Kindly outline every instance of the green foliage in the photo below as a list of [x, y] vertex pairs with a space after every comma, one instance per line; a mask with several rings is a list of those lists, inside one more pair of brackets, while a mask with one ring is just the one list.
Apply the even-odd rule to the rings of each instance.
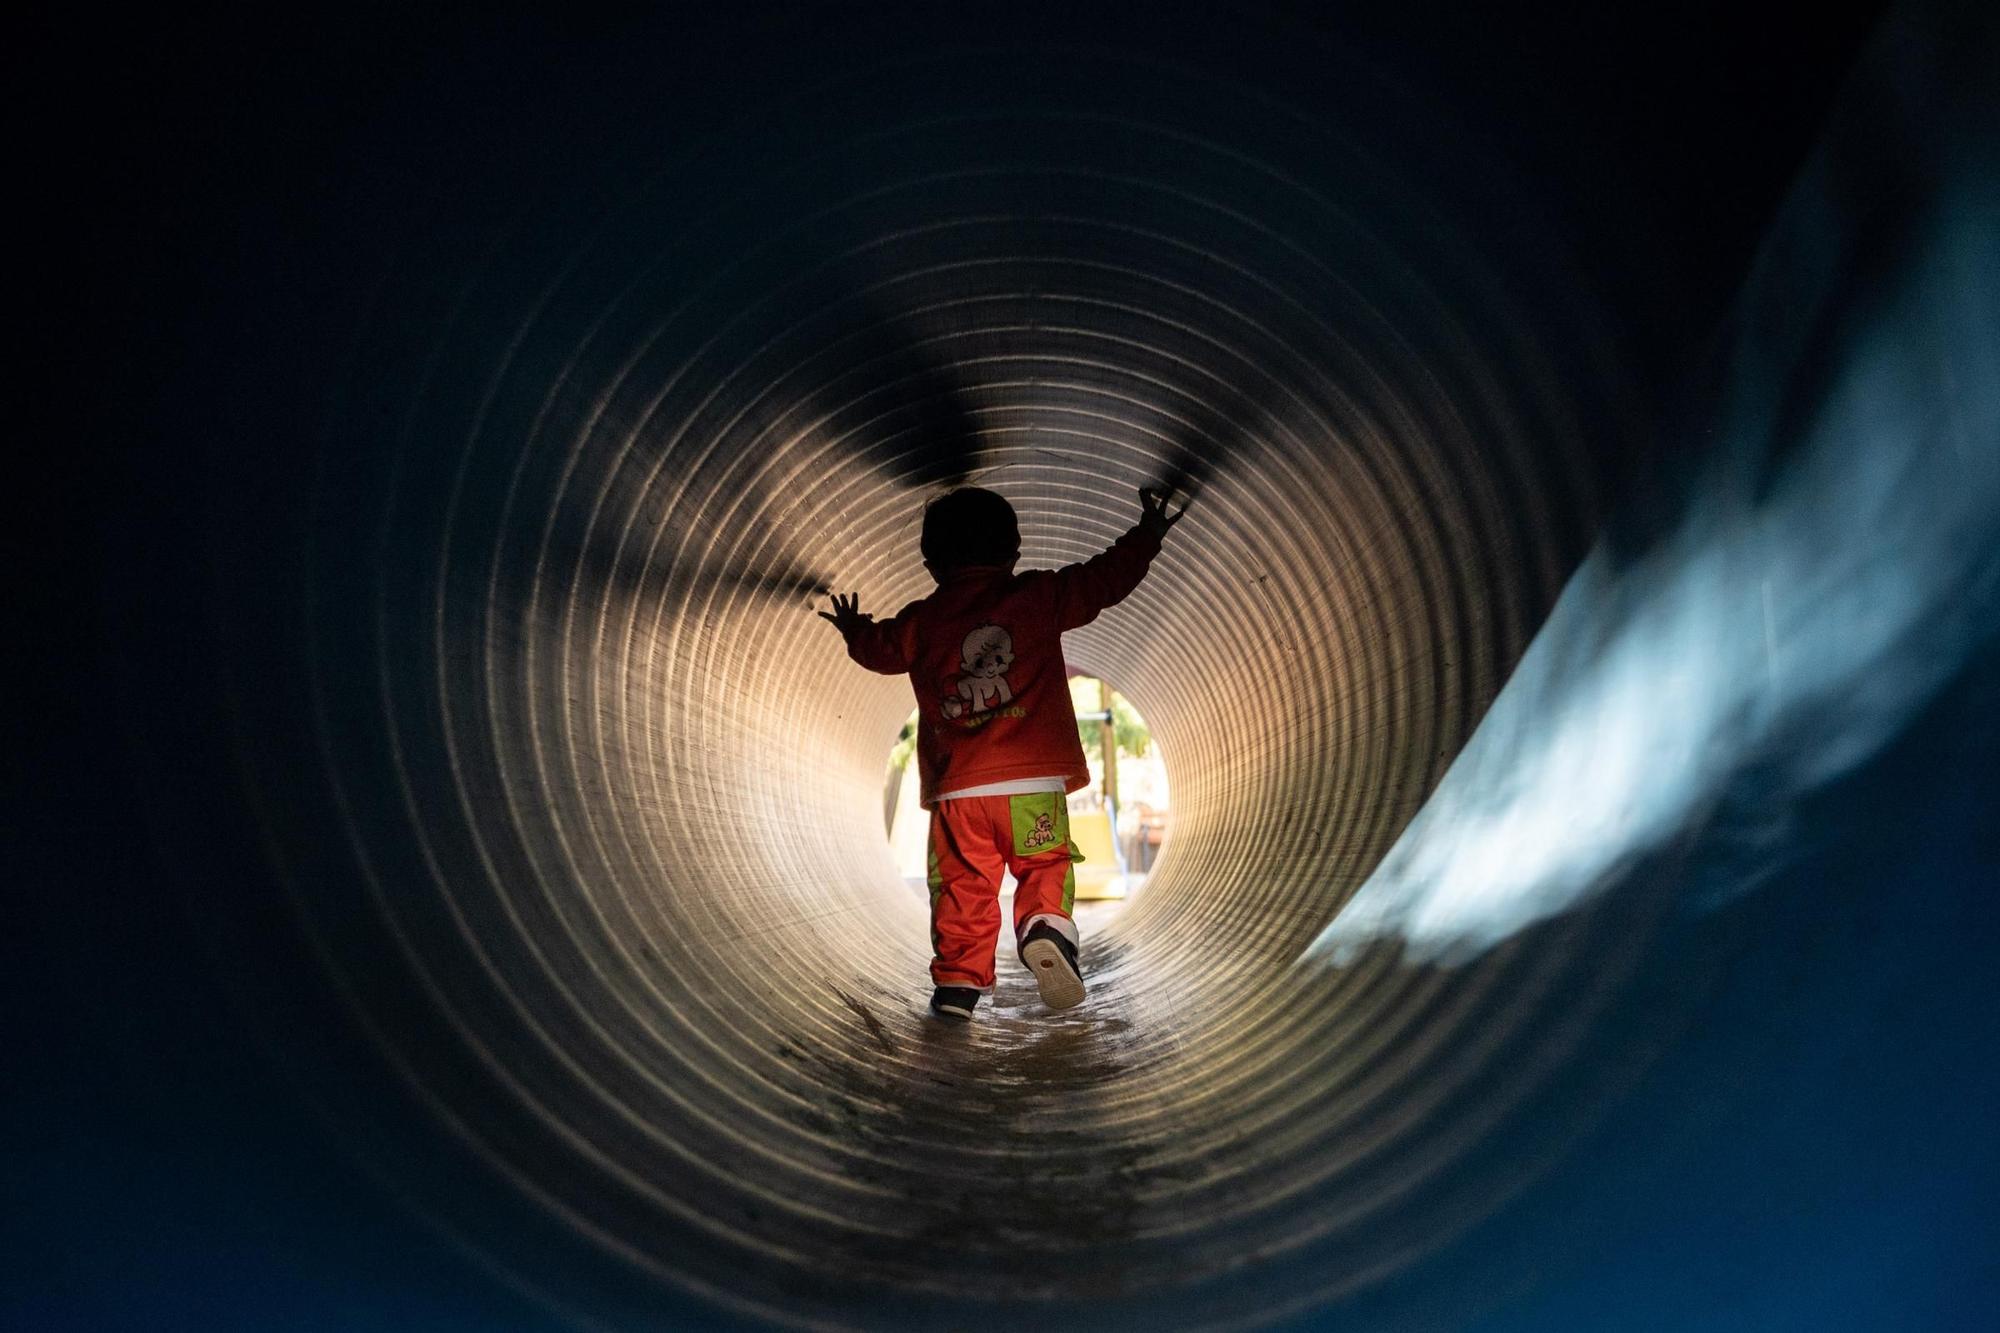
[[[1124, 697], [1114, 691], [1112, 695], [1112, 715], [1114, 740], [1118, 753], [1136, 758], [1145, 756], [1150, 750], [1150, 731], [1141, 716]], [[1101, 722], [1078, 720], [1079, 737], [1088, 758], [1101, 762]], [[1096, 682], [1090, 681], [1087, 690], [1076, 690], [1077, 680], [1072, 680], [1072, 695], [1080, 712], [1098, 711]]]
[[896, 772], [900, 772], [910, 761], [915, 751], [917, 728], [917, 714], [913, 712], [911, 716], [904, 724], [889, 757], [889, 767]]

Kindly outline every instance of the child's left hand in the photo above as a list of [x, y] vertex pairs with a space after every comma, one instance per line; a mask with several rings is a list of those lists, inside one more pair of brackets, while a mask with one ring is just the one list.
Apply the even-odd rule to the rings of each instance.
[[838, 594], [832, 595], [834, 609], [831, 613], [823, 611], [816, 613], [821, 618], [827, 620], [846, 638], [850, 638], [863, 624], [867, 618], [858, 610], [858, 593], [850, 593], [844, 598]]

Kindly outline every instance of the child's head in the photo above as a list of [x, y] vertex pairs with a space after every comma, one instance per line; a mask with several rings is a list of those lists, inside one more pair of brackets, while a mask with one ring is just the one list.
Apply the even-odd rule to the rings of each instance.
[[1000, 495], [980, 488], [968, 487], [954, 490], [932, 502], [925, 510], [920, 545], [925, 565], [938, 578], [956, 569], [977, 566], [1011, 567], [1019, 558], [1020, 540], [1017, 519], [1012, 506]]

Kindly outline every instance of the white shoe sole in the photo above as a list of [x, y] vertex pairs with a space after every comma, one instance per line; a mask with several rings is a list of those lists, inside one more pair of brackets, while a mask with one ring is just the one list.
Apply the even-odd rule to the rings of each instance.
[[1085, 997], [1085, 989], [1081, 979], [1068, 963], [1058, 945], [1048, 939], [1036, 939], [1023, 947], [1022, 957], [1037, 981], [1043, 1001], [1051, 1009], [1062, 1010], [1077, 1006]]

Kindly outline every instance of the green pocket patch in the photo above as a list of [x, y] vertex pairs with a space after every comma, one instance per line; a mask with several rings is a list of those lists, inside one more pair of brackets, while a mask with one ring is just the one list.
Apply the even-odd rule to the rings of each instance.
[[1060, 792], [1040, 792], [1016, 795], [1009, 798], [1015, 855], [1028, 856], [1050, 851], [1069, 843], [1069, 828], [1066, 796]]

